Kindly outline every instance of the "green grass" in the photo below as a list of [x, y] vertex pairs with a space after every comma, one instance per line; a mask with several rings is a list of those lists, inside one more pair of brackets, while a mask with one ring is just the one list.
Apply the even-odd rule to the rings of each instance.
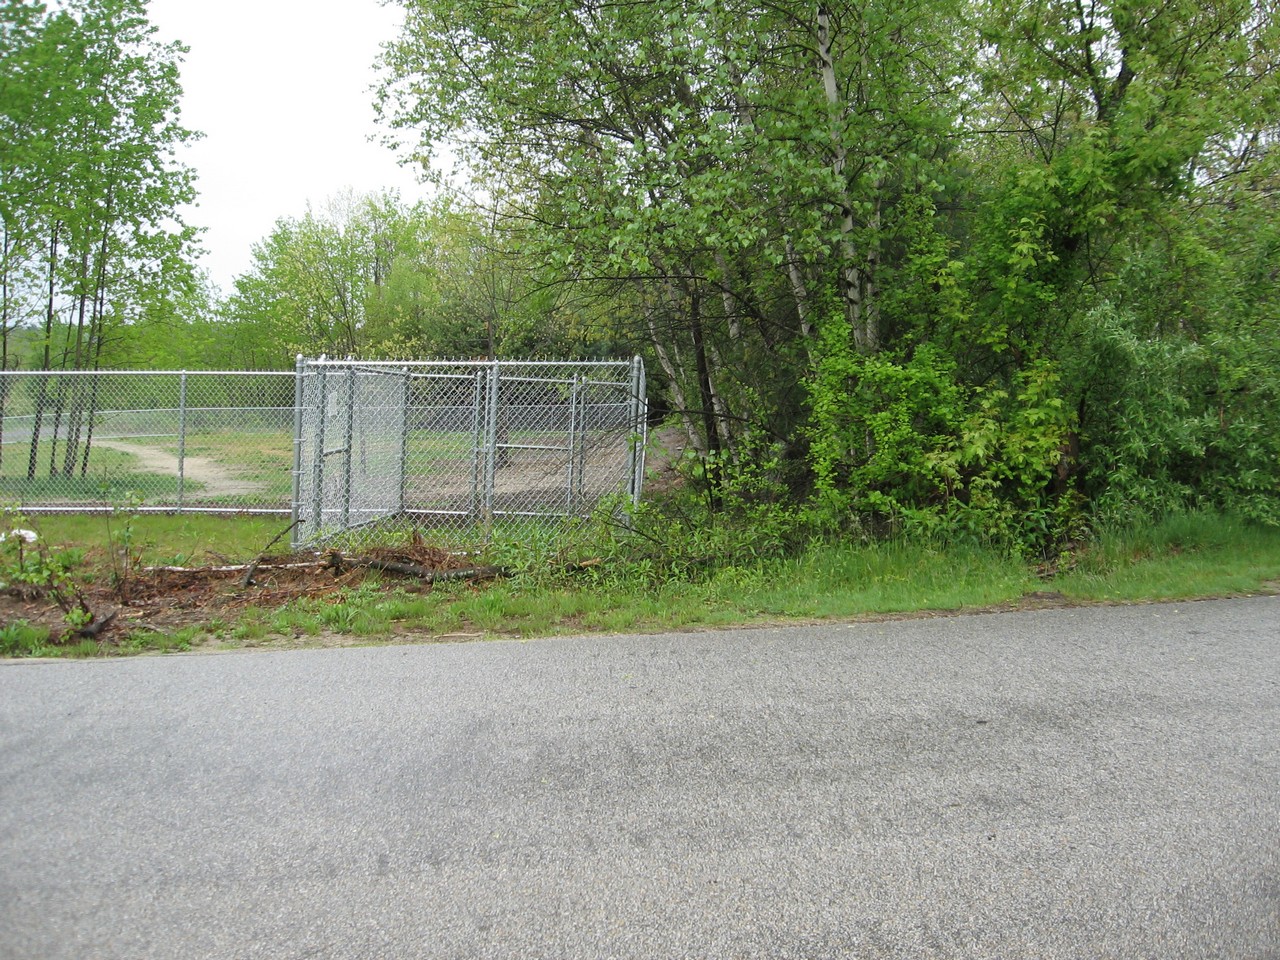
[[[127, 522], [131, 525], [133, 544], [142, 551], [144, 562], [150, 564], [201, 564], [225, 558], [232, 562], [248, 561], [257, 555], [275, 535], [288, 526], [288, 517], [194, 514], [138, 514], [131, 517], [119, 512], [115, 515], [95, 514], [46, 514], [29, 516], [25, 523], [38, 529], [47, 542], [58, 548], [73, 548], [83, 552], [90, 566], [107, 555], [112, 543], [119, 543]], [[0, 523], [8, 523], [8, 519], [0, 518]]]
[[[37, 476], [27, 480], [29, 446], [15, 444], [5, 445], [0, 463], [0, 499], [33, 503], [64, 501], [92, 504], [119, 502], [132, 491], [148, 502], [175, 503], [179, 486], [177, 475], [140, 470], [138, 459], [128, 452], [93, 444], [84, 477], [80, 476], [79, 462], [72, 477], [49, 476], [51, 444], [43, 441], [37, 447]], [[287, 503], [292, 493], [292, 437], [287, 431], [267, 430], [199, 432], [188, 435], [184, 449], [186, 456], [208, 458], [225, 466], [236, 478], [259, 486], [253, 493], [217, 497], [216, 502], [232, 506], [280, 502]], [[174, 436], [122, 438], [113, 441], [161, 450], [176, 458], [179, 452], [178, 438]], [[199, 495], [205, 486], [188, 475], [184, 485], [185, 495]], [[63, 445], [59, 444], [55, 463], [61, 470]]]
[[54, 655], [50, 650], [53, 646], [48, 630], [20, 620], [0, 627], [0, 656], [13, 657], [43, 656]]
[[[304, 644], [333, 633], [369, 643], [398, 637], [459, 639], [480, 636], [535, 636], [596, 631], [644, 631], [991, 608], [1049, 594], [1060, 602], [1130, 602], [1273, 592], [1280, 588], [1280, 531], [1213, 514], [1187, 514], [1137, 528], [1102, 531], [1091, 543], [1061, 558], [1059, 575], [1043, 580], [1029, 564], [1007, 553], [973, 547], [904, 542], [825, 544], [812, 547], [801, 556], [706, 568], [684, 579], [664, 578], [645, 562], [606, 561], [574, 573], [540, 571], [481, 585], [451, 583], [424, 590], [396, 577], [368, 581], [337, 594], [299, 600], [281, 608], [249, 608], [231, 622], [185, 627], [169, 636], [141, 631], [108, 648], [131, 653], [192, 649], [216, 633], [226, 644], [253, 646], [285, 639]], [[141, 545], [147, 562], [207, 563], [211, 555], [239, 561], [255, 555], [286, 524], [280, 518], [141, 515], [133, 520], [134, 542]], [[38, 520], [46, 539], [81, 551], [89, 565], [106, 550], [108, 519], [100, 517], [49, 517]], [[95, 655], [97, 645], [60, 646], [36, 629], [17, 624], [0, 631], [0, 653], [10, 656]]]
[[[72, 477], [49, 476], [51, 453], [60, 470], [64, 446], [41, 442], [37, 448], [37, 476], [27, 480], [29, 446], [9, 443], [0, 450], [0, 501], [33, 503], [70, 502], [96, 505], [121, 501], [134, 492], [147, 503], [163, 505], [177, 502], [178, 482], [176, 475], [143, 470], [137, 458], [127, 452], [91, 444], [87, 470], [82, 478], [78, 464]], [[293, 440], [289, 431], [265, 428], [254, 430], [192, 430], [182, 449], [186, 456], [206, 458], [224, 466], [235, 478], [257, 486], [253, 492], [212, 497], [202, 495], [204, 485], [187, 475], [183, 493], [204, 503], [246, 507], [265, 504], [287, 504], [292, 494]], [[471, 433], [413, 430], [405, 436], [405, 451], [410, 471], [418, 474], [438, 470], [452, 476], [467, 476], [472, 464], [474, 439]], [[161, 450], [177, 459], [180, 450], [177, 435], [112, 439], [116, 442]], [[510, 443], [540, 443], [548, 440], [544, 433], [521, 431], [507, 437]]]
[[1036, 588], [1034, 577], [1024, 563], [1003, 553], [963, 546], [945, 548], [928, 544], [890, 543], [855, 547], [818, 546], [799, 560], [784, 563], [750, 594], [761, 612], [790, 617], [844, 618], [873, 613], [889, 613], [919, 610], [958, 610], [968, 607], [989, 606], [1015, 599]]
[[192, 626], [180, 629], [169, 634], [144, 629], [132, 632], [119, 641], [119, 650], [124, 653], [154, 653], [185, 652], [191, 650], [194, 644], [206, 635], [206, 631], [199, 627]]
[[277, 612], [262, 612], [252, 629], [259, 639], [275, 634], [304, 636], [333, 631], [367, 638], [391, 634], [532, 636], [585, 631], [657, 630], [796, 620], [846, 619], [869, 615], [986, 609], [1048, 595], [1064, 602], [1146, 601], [1258, 593], [1280, 589], [1280, 531], [1255, 527], [1230, 518], [1201, 514], [1174, 517], [1139, 530], [1104, 531], [1094, 543], [1063, 560], [1070, 569], [1055, 578], [1042, 579], [1030, 565], [1008, 553], [974, 547], [899, 542], [816, 546], [800, 557], [721, 567], [693, 579], [661, 581], [640, 565], [603, 564], [573, 576], [528, 575], [482, 587], [454, 586], [419, 595], [393, 585], [353, 591], [342, 602], [306, 601]]
[[97, 656], [102, 652], [99, 643], [91, 639], [62, 643], [55, 641], [47, 629], [19, 620], [0, 627], [0, 657], [45, 657], [84, 658]]
[[[440, 586], [428, 593], [410, 593], [394, 581], [382, 586], [365, 584], [336, 603], [331, 599], [304, 599], [278, 611], [254, 610], [237, 626], [237, 639], [255, 643], [274, 635], [301, 637], [333, 632], [368, 638], [407, 634], [436, 636], [499, 635], [524, 637], [590, 631], [614, 632], [722, 626], [765, 621], [851, 617], [866, 613], [971, 608], [1016, 599], [1039, 585], [1031, 573], [1016, 562], [997, 555], [966, 550], [960, 557], [940, 550], [885, 545], [851, 549], [825, 548], [797, 561], [764, 562], [753, 568], [724, 568], [701, 580], [654, 583], [626, 567], [614, 570], [602, 565], [577, 576], [524, 576], [478, 588], [467, 585]], [[929, 594], [920, 595], [921, 576], [930, 586]]]
[[[252, 494], [218, 498], [229, 503], [252, 503], [268, 501], [288, 501], [292, 495], [293, 438], [287, 431], [224, 431], [192, 434], [186, 439], [185, 452], [187, 456], [206, 457], [224, 464], [240, 479], [260, 485], [260, 490]], [[176, 439], [170, 452], [177, 456]]]
[[[476, 439], [472, 433], [463, 431], [418, 430], [410, 430], [406, 437], [406, 455], [410, 464], [437, 459], [470, 462], [474, 454]], [[514, 430], [508, 432], [502, 442], [515, 445], [524, 444], [538, 444], [561, 445], [566, 439], [562, 431]]]
[[1081, 552], [1070, 570], [1057, 576], [1053, 588], [1073, 599], [1093, 601], [1126, 601], [1171, 600], [1205, 596], [1250, 594], [1275, 585], [1280, 578], [1280, 531], [1249, 524], [1237, 518], [1209, 513], [1174, 514], [1158, 523], [1133, 528], [1102, 531], [1093, 547]]
[[[60, 641], [51, 636], [48, 629], [19, 620], [0, 627], [0, 657], [42, 657], [85, 658], [98, 656], [105, 651], [99, 641], [92, 639]], [[148, 630], [133, 631], [118, 640], [112, 652], [131, 654], [150, 652], [164, 652], [185, 651], [191, 650], [194, 643], [208, 634], [202, 627], [187, 627], [169, 634]]]

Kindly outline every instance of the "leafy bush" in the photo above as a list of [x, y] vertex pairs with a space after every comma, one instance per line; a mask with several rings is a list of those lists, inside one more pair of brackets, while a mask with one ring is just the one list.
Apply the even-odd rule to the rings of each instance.
[[46, 599], [60, 610], [68, 628], [62, 639], [67, 640], [95, 619], [79, 586], [72, 575], [72, 571], [82, 558], [78, 552], [71, 550], [51, 552], [37, 532], [29, 530], [30, 522], [20, 513], [11, 509], [0, 510], [0, 525], [6, 533], [0, 540], [0, 586], [24, 595]]
[[961, 381], [955, 361], [926, 343], [905, 356], [853, 354], [843, 338], [828, 338], [810, 390], [813, 410], [811, 446], [818, 495], [816, 508], [830, 518], [870, 516], [877, 528], [1013, 546], [1039, 552], [1068, 537], [1078, 524], [1080, 503], [1063, 484], [1054, 484], [1074, 427], [1072, 411], [1064, 401], [1058, 367], [1047, 361], [1034, 362], [1012, 377], [1011, 386], [967, 386]]
[[1259, 522], [1280, 526], [1280, 351], [1280, 347], [1262, 341], [1250, 328], [1221, 331], [1198, 341], [1179, 336], [1144, 336], [1135, 331], [1133, 319], [1104, 304], [1090, 313], [1078, 330], [1079, 351], [1072, 360], [1080, 414], [1082, 489], [1103, 521], [1130, 519], [1136, 514], [1152, 518], [1193, 506], [1225, 509]]
[[790, 555], [821, 534], [812, 511], [795, 495], [791, 468], [782, 445], [748, 433], [736, 449], [736, 457], [707, 458], [690, 453], [677, 466], [683, 481], [671, 492], [628, 511], [626, 523], [606, 522], [594, 548], [628, 571], [626, 576], [642, 576], [656, 583], [675, 578], [699, 579], [706, 571], [736, 566], [747, 568], [764, 559]]

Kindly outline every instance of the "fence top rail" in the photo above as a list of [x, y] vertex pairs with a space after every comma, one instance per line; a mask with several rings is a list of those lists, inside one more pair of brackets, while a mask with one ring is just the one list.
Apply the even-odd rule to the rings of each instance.
[[412, 368], [460, 368], [523, 367], [595, 367], [630, 368], [634, 361], [630, 360], [451, 360], [446, 359], [403, 361], [364, 361], [321, 357], [315, 359], [303, 358], [302, 362], [307, 366], [332, 366], [346, 368], [398, 371], [406, 371]]
[[[360, 361], [323, 358], [303, 360], [306, 366], [325, 366], [367, 368], [373, 371], [397, 372], [427, 368], [448, 368], [535, 367], [630, 368], [632, 360], [420, 360], [410, 361]], [[181, 376], [210, 377], [292, 377], [296, 375], [296, 369], [267, 371], [213, 370], [167, 370], [102, 369], [94, 370], [0, 370], [0, 376], [13, 377], [86, 377], [101, 376], [124, 377]]]
[[[367, 364], [357, 363], [352, 364], [344, 363], [334, 364], [325, 362], [325, 368], [334, 367], [344, 372], [369, 376], [392, 377], [406, 377], [412, 380], [438, 380], [471, 381], [475, 380], [475, 370], [466, 371], [419, 372], [404, 365], [381, 367], [373, 367]], [[317, 364], [308, 360], [299, 375], [306, 377], [315, 377], [321, 372], [312, 368]]]
[[10, 370], [0, 371], [0, 376], [13, 377], [82, 377], [105, 376], [147, 377], [160, 376], [259, 377], [296, 377], [296, 370], [260, 371], [209, 370], [170, 370], [104, 369], [102, 370]]

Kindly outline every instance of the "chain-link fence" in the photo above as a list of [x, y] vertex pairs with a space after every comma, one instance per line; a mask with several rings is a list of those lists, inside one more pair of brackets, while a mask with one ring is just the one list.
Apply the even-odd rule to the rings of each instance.
[[460, 362], [370, 363], [324, 360], [300, 362], [295, 485], [295, 545], [403, 519], [419, 524], [491, 527], [497, 521], [553, 522], [590, 513], [607, 496], [638, 498], [642, 479], [646, 420], [644, 368], [639, 358], [629, 362]]
[[296, 373], [103, 371], [99, 372], [50, 372], [0, 371], [0, 503], [16, 503], [29, 512], [106, 510], [125, 504], [142, 511], [173, 511], [289, 513], [291, 508]]
[[426, 525], [491, 528], [495, 521], [524, 519], [542, 523], [587, 514], [608, 496], [638, 498], [643, 472], [646, 407], [642, 362], [457, 362], [367, 363], [302, 359], [293, 372], [0, 372], [0, 504], [16, 504], [29, 512], [109, 510], [124, 505], [142, 511], [293, 513], [295, 546], [399, 518]]

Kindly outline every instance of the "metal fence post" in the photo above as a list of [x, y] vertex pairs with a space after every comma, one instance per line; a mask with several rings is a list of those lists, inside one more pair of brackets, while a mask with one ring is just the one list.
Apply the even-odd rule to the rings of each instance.
[[574, 508], [574, 489], [575, 465], [577, 454], [577, 444], [579, 440], [577, 428], [579, 393], [579, 375], [575, 374], [572, 381], [570, 398], [568, 436], [568, 472], [565, 511], [567, 515], [572, 515]]
[[321, 363], [315, 368], [318, 379], [317, 392], [317, 426], [315, 448], [313, 455], [313, 466], [311, 517], [313, 526], [313, 535], [318, 535], [323, 527], [323, 492], [325, 443], [326, 439], [327, 378], [326, 367]]
[[577, 460], [576, 483], [576, 498], [579, 508], [584, 501], [584, 495], [590, 403], [592, 384], [583, 377], [577, 388], [580, 395], [577, 405], [577, 451], [573, 454]]
[[177, 511], [180, 515], [183, 511], [185, 487], [185, 451], [186, 429], [187, 395], [187, 373], [184, 369], [180, 374], [179, 421], [178, 474]]
[[293, 452], [291, 506], [291, 548], [295, 550], [300, 547], [302, 539], [298, 528], [301, 515], [301, 494], [302, 468], [304, 381], [305, 362], [302, 354], [297, 354], [295, 365], [293, 435]]
[[631, 367], [630, 428], [628, 493], [634, 505], [638, 505], [642, 487], [647, 429], [647, 406], [645, 377], [642, 357], [636, 355], [633, 359]]
[[[144, 512], [289, 514], [294, 548], [398, 514], [418, 522], [467, 527], [478, 540], [511, 522], [549, 525], [587, 509], [608, 493], [637, 497], [643, 476], [645, 422], [643, 365], [638, 359], [606, 362], [488, 360], [363, 363], [296, 356], [292, 370], [236, 373], [195, 370], [85, 372], [7, 371], [0, 379], [5, 465], [17, 494], [33, 512], [67, 511], [106, 512], [110, 506], [74, 502], [88, 499], [89, 445], [119, 452], [120, 473], [145, 496]], [[168, 480], [144, 465], [158, 446], [169, 450]], [[82, 445], [74, 478], [62, 442]], [[54, 477], [36, 476], [58, 443]], [[195, 431], [199, 456], [190, 456], [189, 438]]]
[[494, 361], [489, 368], [488, 393], [485, 416], [483, 505], [481, 517], [485, 539], [489, 538], [492, 532], [496, 480], [498, 429], [498, 414], [500, 367], [498, 361]]
[[482, 415], [484, 395], [485, 371], [477, 370], [474, 378], [472, 402], [472, 466], [471, 493], [468, 510], [469, 515], [474, 522], [480, 503], [480, 487], [483, 468], [483, 431], [485, 419]]
[[354, 421], [356, 378], [355, 368], [353, 363], [347, 367], [347, 386], [345, 436], [345, 466], [343, 480], [341, 514], [341, 525], [345, 529], [350, 525], [350, 507], [352, 488], [352, 465], [354, 449], [353, 439], [354, 433]]
[[401, 376], [399, 380], [399, 410], [401, 422], [399, 460], [399, 481], [398, 514], [403, 516], [406, 508], [406, 492], [408, 472], [408, 454], [410, 427], [409, 406], [413, 381], [407, 368], [401, 368]]

